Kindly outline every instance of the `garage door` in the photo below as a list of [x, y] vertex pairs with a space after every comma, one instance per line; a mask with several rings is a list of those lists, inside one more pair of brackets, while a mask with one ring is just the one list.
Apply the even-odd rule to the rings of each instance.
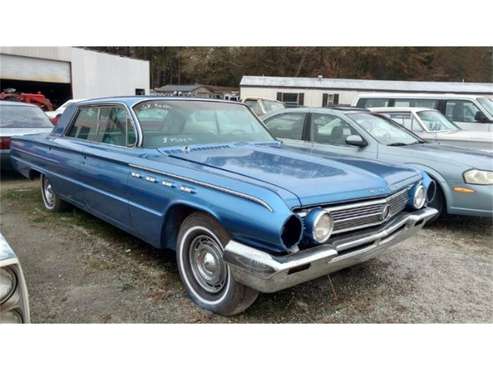
[[19, 56], [12, 55], [0, 54], [0, 79], [34, 81], [60, 83], [71, 83], [70, 62], [57, 61]]

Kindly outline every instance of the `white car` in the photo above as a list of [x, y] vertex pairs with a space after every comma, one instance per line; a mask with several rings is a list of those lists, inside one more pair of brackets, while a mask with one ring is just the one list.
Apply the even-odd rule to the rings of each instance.
[[53, 111], [49, 111], [45, 112], [48, 117], [53, 124], [55, 125], [57, 124], [59, 119], [69, 104], [78, 102], [84, 100], [82, 99], [70, 99], [63, 104], [55, 110]]
[[422, 138], [426, 140], [463, 147], [470, 149], [476, 149], [493, 152], [493, 132], [463, 130], [438, 111], [434, 109], [420, 108], [394, 107], [387, 108], [370, 108], [370, 111], [382, 114], [410, 130]]
[[493, 131], [493, 88], [492, 90], [492, 96], [482, 95], [437, 94], [428, 94], [376, 93], [360, 94], [353, 103], [353, 106], [363, 108], [383, 107], [387, 108], [392, 107], [406, 108], [415, 107], [436, 109], [464, 130], [481, 131]]
[[285, 104], [277, 100], [269, 99], [258, 97], [249, 97], [242, 100], [243, 103], [250, 107], [255, 114], [259, 117], [269, 114], [278, 110], [285, 109]]
[[16, 255], [0, 232], [0, 324], [30, 323], [30, 315], [28, 297], [28, 293], [26, 284], [21, 266]]
[[10, 101], [0, 101], [0, 170], [11, 169], [10, 162], [10, 144], [12, 136], [19, 136], [33, 134], [50, 133], [54, 127], [45, 114], [37, 105]]

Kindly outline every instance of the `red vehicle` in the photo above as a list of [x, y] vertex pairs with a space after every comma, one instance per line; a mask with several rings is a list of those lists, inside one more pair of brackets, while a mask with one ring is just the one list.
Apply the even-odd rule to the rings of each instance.
[[0, 100], [16, 101], [21, 102], [34, 104], [38, 106], [45, 111], [53, 111], [53, 106], [49, 99], [44, 96], [41, 92], [35, 93], [17, 93], [15, 89], [6, 89], [0, 93]]

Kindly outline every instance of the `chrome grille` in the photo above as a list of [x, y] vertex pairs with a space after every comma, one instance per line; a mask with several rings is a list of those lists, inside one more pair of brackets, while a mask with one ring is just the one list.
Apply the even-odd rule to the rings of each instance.
[[[373, 201], [369, 201], [345, 205], [329, 207], [323, 208], [330, 213], [334, 221], [334, 229], [333, 234], [335, 234], [368, 227], [380, 225], [404, 210], [408, 201], [408, 192], [410, 188], [408, 187], [386, 198]], [[298, 213], [302, 217], [306, 216], [309, 210]]]

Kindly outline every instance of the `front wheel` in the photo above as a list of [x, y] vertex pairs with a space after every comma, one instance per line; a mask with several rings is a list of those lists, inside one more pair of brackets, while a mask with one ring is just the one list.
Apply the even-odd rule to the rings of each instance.
[[43, 203], [46, 209], [53, 212], [63, 211], [69, 208], [69, 206], [66, 202], [59, 198], [59, 196], [55, 193], [52, 185], [49, 180], [46, 176], [42, 174], [41, 177], [41, 192]]
[[223, 248], [230, 239], [229, 235], [215, 219], [204, 213], [196, 212], [187, 217], [181, 225], [178, 237], [176, 250], [178, 267], [181, 279], [188, 293], [194, 302], [204, 309], [226, 316], [237, 314], [247, 309], [257, 298], [258, 292], [235, 281], [228, 266], [223, 259]]

